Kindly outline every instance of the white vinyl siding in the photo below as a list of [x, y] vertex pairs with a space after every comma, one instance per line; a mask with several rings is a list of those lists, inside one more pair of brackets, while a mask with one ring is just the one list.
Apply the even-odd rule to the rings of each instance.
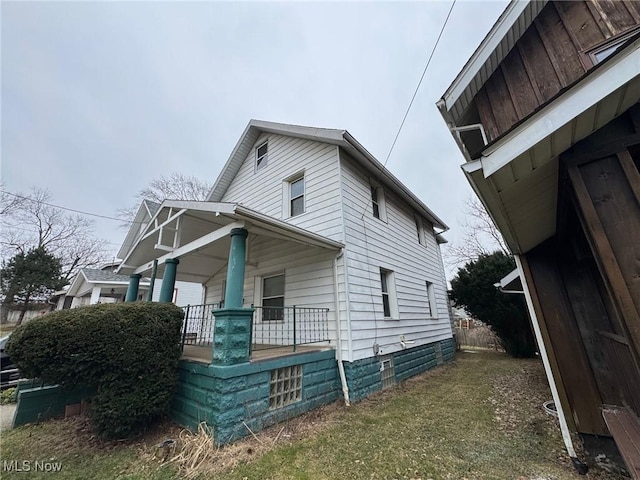
[[[335, 304], [333, 263], [337, 252], [266, 237], [258, 237], [251, 246], [249, 262], [246, 266], [243, 300], [243, 306], [262, 305], [262, 283], [264, 278], [284, 273], [284, 305], [289, 306], [322, 308], [329, 308], [328, 321], [329, 335], [332, 340], [331, 345], [335, 346]], [[206, 303], [215, 303], [219, 301], [223, 281], [226, 277], [226, 268], [214, 276], [206, 285], [207, 296]]]
[[[268, 166], [257, 173], [254, 168], [255, 154], [252, 150], [221, 199], [222, 202], [240, 203], [244, 206], [334, 240], [342, 241], [342, 218], [340, 200], [340, 174], [336, 147], [328, 144], [273, 134], [263, 134], [257, 139], [255, 146], [261, 145], [268, 140]], [[294, 176], [304, 170], [304, 213], [294, 216], [289, 216], [289, 191], [283, 192], [283, 182], [295, 180]]]
[[[203, 304], [203, 286], [197, 283], [180, 281], [175, 281], [175, 290], [177, 290], [177, 295], [174, 303], [178, 306], [195, 305]], [[162, 278], [157, 278], [154, 285], [154, 290], [152, 298], [154, 302], [159, 300], [162, 283]]]
[[[371, 356], [373, 343], [379, 343], [384, 355], [400, 349], [399, 339], [402, 334], [416, 346], [452, 337], [447, 305], [446, 284], [438, 246], [431, 225], [423, 219], [424, 247], [416, 239], [416, 220], [415, 211], [389, 189], [385, 189], [386, 223], [374, 218], [371, 203], [371, 180], [358, 164], [342, 150], [340, 154], [344, 201], [346, 259], [349, 283], [348, 287], [348, 300], [350, 308], [350, 336], [352, 344], [352, 361]], [[380, 282], [380, 268], [393, 272], [399, 322], [384, 321]], [[428, 298], [425, 293], [425, 280], [433, 284], [434, 307], [430, 316]]]

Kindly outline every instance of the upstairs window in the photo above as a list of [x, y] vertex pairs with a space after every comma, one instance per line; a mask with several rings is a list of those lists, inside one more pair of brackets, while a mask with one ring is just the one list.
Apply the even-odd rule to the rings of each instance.
[[426, 281], [427, 305], [427, 316], [431, 318], [435, 318], [437, 313], [436, 306], [435, 298], [434, 285], [432, 282]]
[[268, 142], [266, 142], [256, 148], [256, 172], [266, 166], [268, 157]]
[[371, 185], [371, 195], [372, 213], [374, 217], [379, 219], [386, 222], [386, 208], [383, 188], [375, 185]]
[[425, 246], [427, 245], [426, 238], [426, 232], [425, 228], [424, 223], [421, 217], [416, 213], [415, 218], [416, 230], [418, 241], [419, 244]]
[[305, 193], [304, 176], [297, 178], [289, 183], [290, 199], [289, 203], [290, 208], [289, 209], [291, 217], [296, 216], [302, 214], [305, 210], [304, 199]]
[[377, 188], [373, 186], [371, 188], [371, 195], [373, 210], [373, 216], [376, 218], [380, 218], [380, 210], [378, 196]]

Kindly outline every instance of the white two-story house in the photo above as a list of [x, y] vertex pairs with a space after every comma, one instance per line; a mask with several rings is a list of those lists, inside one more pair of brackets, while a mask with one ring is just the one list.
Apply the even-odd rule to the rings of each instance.
[[[345, 130], [315, 128], [252, 120], [244, 131], [205, 202], [167, 200], [131, 233], [121, 253], [123, 260], [119, 273], [150, 277], [154, 275], [175, 280], [202, 283], [206, 304], [188, 307], [184, 329], [184, 365], [190, 364], [189, 374], [229, 375], [229, 366], [217, 368], [211, 360], [215, 355], [216, 309], [224, 307], [228, 298], [229, 266], [242, 262], [242, 292], [238, 293], [242, 307], [253, 308], [249, 359], [243, 371], [270, 371], [264, 392], [269, 401], [256, 428], [336, 398], [341, 391], [348, 403], [453, 358], [454, 348], [440, 245], [446, 225]], [[179, 390], [175, 417], [184, 424], [194, 425], [196, 420], [219, 418], [220, 412], [196, 399], [201, 382], [188, 380], [186, 372], [180, 379], [191, 387]], [[240, 254], [234, 253], [232, 235], [241, 230], [247, 236]], [[246, 407], [244, 421], [256, 420]], [[278, 385], [279, 374], [292, 380]], [[320, 363], [328, 370], [322, 375], [317, 375]]]

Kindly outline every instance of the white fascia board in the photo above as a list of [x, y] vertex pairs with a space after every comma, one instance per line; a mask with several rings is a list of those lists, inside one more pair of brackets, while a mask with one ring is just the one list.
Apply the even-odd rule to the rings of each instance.
[[162, 204], [161, 208], [168, 207], [206, 212], [210, 212], [220, 214], [232, 214], [235, 212], [236, 204], [232, 203], [212, 202], [202, 201], [174, 200], [167, 200]]
[[488, 60], [491, 55], [527, 7], [530, 1], [514, 0], [506, 7], [504, 12], [476, 50], [442, 97], [446, 108], [449, 112], [453, 106], [473, 80], [483, 66]]
[[635, 42], [591, 74], [586, 76], [584, 80], [538, 112], [513, 131], [483, 151], [481, 157], [485, 178], [487, 178], [510, 162], [578, 116], [640, 74], [640, 39]]
[[175, 200], [164, 200], [155, 215], [150, 219], [146, 229], [138, 238], [137, 240], [130, 248], [127, 255], [123, 258], [120, 266], [116, 271], [117, 274], [124, 268], [129, 258], [135, 249], [142, 240], [148, 237], [147, 233], [150, 229], [154, 229], [154, 221], [164, 208], [176, 208], [190, 210], [194, 210], [219, 214], [232, 214], [235, 212], [236, 204], [230, 203], [224, 203], [197, 201]]
[[[158, 258], [158, 265], [161, 265], [165, 263], [167, 259], [180, 257], [199, 250], [216, 241], [230, 234], [232, 229], [239, 228], [244, 228], [245, 223], [241, 221], [236, 221], [207, 234], [183, 246], [178, 248], [173, 251]], [[141, 274], [152, 269], [153, 265], [153, 262], [150, 262], [135, 269], [133, 273]]]
[[347, 147], [354, 149], [379, 172], [384, 179], [396, 189], [396, 193], [410, 204], [417, 208], [435, 226], [442, 229], [442, 233], [450, 229], [449, 227], [396, 177], [350, 134], [346, 130], [344, 133], [344, 139], [340, 146]]

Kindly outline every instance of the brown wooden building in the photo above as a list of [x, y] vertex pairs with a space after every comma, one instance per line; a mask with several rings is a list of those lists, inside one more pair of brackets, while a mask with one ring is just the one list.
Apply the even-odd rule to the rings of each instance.
[[[614, 437], [633, 478], [640, 477], [640, 244], [640, 1], [589, 0], [561, 2], [511, 2], [437, 105], [467, 161], [462, 168], [515, 255], [548, 376], [560, 410], [562, 428], [583, 434]], [[571, 455], [575, 457], [567, 430], [562, 432]]]

